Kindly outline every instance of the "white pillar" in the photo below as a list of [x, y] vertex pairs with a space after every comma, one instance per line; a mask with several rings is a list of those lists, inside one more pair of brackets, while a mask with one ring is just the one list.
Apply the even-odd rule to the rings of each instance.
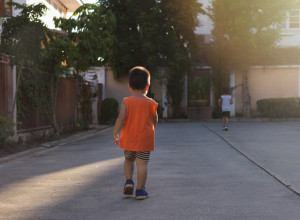
[[165, 68], [162, 68], [162, 79], [163, 77], [162, 82], [162, 102], [163, 114], [163, 118], [167, 118], [168, 117], [168, 113], [167, 98], [167, 75], [165, 71]]
[[213, 78], [212, 74], [212, 70], [210, 67], [210, 107], [213, 107], [213, 83], [212, 76]]
[[300, 66], [298, 69], [298, 96], [300, 99]]
[[[233, 116], [234, 118], [235, 114], [235, 89], [233, 89], [232, 94], [233, 104], [231, 105], [231, 109], [230, 116]], [[235, 88], [235, 72], [231, 72], [230, 77], [230, 86], [231, 88]]]
[[186, 72], [185, 77], [185, 83], [184, 94], [185, 100], [184, 101], [185, 111], [187, 114], [188, 99], [188, 76]]
[[[92, 103], [92, 124], [98, 124], [98, 100], [96, 99], [94, 99]], [[98, 89], [98, 82], [96, 78], [95, 80], [93, 80], [92, 84], [92, 88], [91, 88], [93, 93], [96, 93]]]
[[106, 99], [105, 98], [105, 89], [106, 75], [106, 71], [105, 67], [100, 67], [100, 72], [99, 74], [98, 83], [101, 83], [102, 85], [102, 100]]

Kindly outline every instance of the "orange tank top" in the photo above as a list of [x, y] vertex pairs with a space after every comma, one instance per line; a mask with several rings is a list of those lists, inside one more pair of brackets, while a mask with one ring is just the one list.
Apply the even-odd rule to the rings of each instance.
[[125, 122], [122, 129], [120, 140], [119, 147], [125, 150], [132, 151], [154, 151], [154, 135], [155, 135], [153, 118], [154, 118], [157, 109], [158, 103], [153, 100], [154, 99], [148, 98], [140, 98], [132, 96], [130, 97], [124, 98], [124, 100], [126, 107], [127, 114]]

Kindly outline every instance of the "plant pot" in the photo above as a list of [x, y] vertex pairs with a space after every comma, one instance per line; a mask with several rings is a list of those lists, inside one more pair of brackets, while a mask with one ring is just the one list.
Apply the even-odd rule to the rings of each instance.
[[189, 106], [195, 107], [202, 106], [208, 106], [208, 100], [204, 99], [198, 99], [196, 100], [190, 100], [189, 102]]

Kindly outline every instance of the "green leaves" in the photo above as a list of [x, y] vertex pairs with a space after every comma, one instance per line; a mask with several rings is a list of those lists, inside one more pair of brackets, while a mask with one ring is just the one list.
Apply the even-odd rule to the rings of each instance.
[[280, 30], [276, 28], [284, 18], [288, 10], [291, 9], [297, 0], [284, 1], [280, 0], [269, 1], [267, 0], [242, 0], [238, 1], [226, 0], [213, 0], [212, 4], [207, 13], [213, 21], [214, 27], [212, 31], [213, 42], [211, 43], [210, 54], [210, 60], [213, 67], [213, 80], [214, 86], [217, 91], [216, 94], [220, 94], [222, 87], [229, 85], [229, 75], [231, 71], [244, 71], [248, 69], [249, 65], [253, 64], [260, 65], [267, 65], [274, 62], [275, 57], [274, 49], [280, 37]]
[[201, 4], [194, 0], [181, 1], [177, 0], [170, 1], [164, 0], [160, 1], [152, 0], [130, 0], [126, 1], [118, 0], [100, 0], [99, 4], [103, 6], [107, 11], [111, 11], [116, 16], [116, 26], [113, 33], [116, 39], [116, 43], [112, 45], [111, 58], [108, 63], [112, 66], [116, 78], [121, 75], [127, 75], [129, 70], [134, 66], [138, 65], [142, 65], [146, 67], [151, 71], [155, 70], [159, 66], [164, 66], [172, 69], [176, 68], [182, 70], [183, 66], [189, 68], [191, 63], [190, 61], [194, 55], [194, 49], [191, 54], [192, 48], [197, 48], [196, 39], [194, 32], [195, 27], [198, 23], [197, 15], [202, 12]]
[[67, 64], [77, 70], [86, 71], [90, 66], [97, 65], [102, 65], [107, 64], [110, 57], [112, 45], [115, 43], [115, 38], [112, 33], [114, 29], [116, 20], [114, 15], [110, 10], [105, 10], [102, 6], [94, 4], [85, 4], [78, 8], [70, 19], [58, 18], [60, 19], [55, 19], [55, 25], [68, 33], [68, 38], [65, 40], [71, 40], [72, 44], [68, 48]]
[[21, 16], [25, 19], [29, 19], [31, 21], [36, 22], [40, 22], [39, 18], [44, 15], [45, 15], [47, 8], [44, 4], [41, 3], [29, 5], [16, 3], [17, 2], [7, 2], [7, 4], [15, 9], [21, 10], [20, 15]]
[[46, 9], [44, 5], [40, 4], [27, 6], [14, 3], [9, 3], [13, 6], [22, 10], [19, 16], [13, 17], [4, 21], [2, 26], [3, 30], [1, 36], [1, 44], [0, 48], [1, 52], [11, 55], [11, 65], [22, 65], [26, 67], [32, 67], [38, 62], [42, 52], [42, 48], [41, 44], [47, 42], [46, 35], [46, 26], [39, 20], [39, 16], [43, 15]]
[[262, 0], [254, 0], [250, 1], [244, 0], [240, 1], [222, 0], [223, 1], [214, 0], [209, 12], [214, 24], [214, 28], [212, 34], [214, 41], [212, 45], [214, 53], [212, 60], [223, 59], [226, 55], [230, 55], [228, 59], [226, 56], [224, 63], [227, 65], [227, 69], [230, 68], [238, 70], [242, 70], [247, 69], [251, 58], [262, 54], [266, 57], [269, 57], [270, 52], [279, 38], [279, 30], [274, 27], [282, 21], [286, 13], [292, 6], [294, 1], [288, 1], [276, 0], [272, 1]]
[[258, 109], [263, 115], [263, 116], [270, 117], [287, 118], [291, 118], [300, 117], [300, 99], [298, 98], [271, 98], [269, 99], [262, 99], [257, 101], [257, 105]]

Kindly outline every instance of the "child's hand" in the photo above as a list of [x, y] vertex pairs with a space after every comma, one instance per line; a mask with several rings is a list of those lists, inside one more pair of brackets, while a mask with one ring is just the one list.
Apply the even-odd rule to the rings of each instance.
[[114, 144], [119, 144], [120, 140], [118, 132], [117, 134], [114, 134], [113, 136]]

